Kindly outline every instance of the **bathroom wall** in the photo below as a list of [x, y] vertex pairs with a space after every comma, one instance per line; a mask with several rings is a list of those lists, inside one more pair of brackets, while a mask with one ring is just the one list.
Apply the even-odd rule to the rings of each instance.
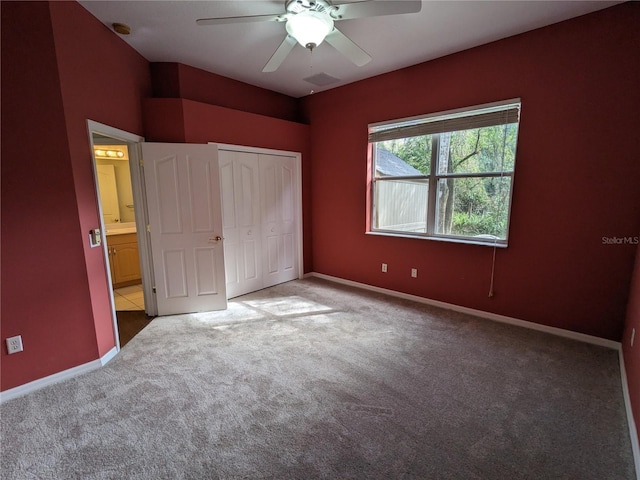
[[[124, 223], [135, 222], [135, 216], [133, 206], [133, 196], [129, 162], [128, 157], [121, 159], [108, 159], [96, 158], [96, 165], [113, 165], [115, 170], [117, 194], [118, 198], [120, 218], [120, 223]], [[107, 193], [101, 191], [101, 197]]]

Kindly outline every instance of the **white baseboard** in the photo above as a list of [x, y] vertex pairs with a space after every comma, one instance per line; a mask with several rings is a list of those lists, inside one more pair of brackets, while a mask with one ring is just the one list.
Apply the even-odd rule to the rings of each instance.
[[105, 365], [111, 360], [115, 357], [119, 350], [115, 345], [112, 349], [100, 358], [101, 364], [103, 366]]
[[617, 350], [621, 349], [620, 342], [610, 340], [581, 333], [522, 320], [502, 315], [461, 306], [392, 290], [318, 273], [313, 272], [304, 276], [307, 277], [311, 276], [350, 286], [385, 294], [392, 296], [463, 313], [499, 322], [548, 333], [555, 335], [605, 347]]
[[630, 437], [634, 461], [636, 475], [636, 479], [640, 480], [640, 447], [636, 425], [632, 409], [626, 373], [623, 351], [621, 347], [619, 351], [619, 356], [620, 370], [622, 383], [623, 395], [627, 417]]
[[101, 358], [95, 360], [48, 376], [19, 386], [2, 392], [0, 392], [0, 403], [22, 396], [48, 386], [100, 368], [110, 361], [118, 352], [118, 348], [114, 347]]

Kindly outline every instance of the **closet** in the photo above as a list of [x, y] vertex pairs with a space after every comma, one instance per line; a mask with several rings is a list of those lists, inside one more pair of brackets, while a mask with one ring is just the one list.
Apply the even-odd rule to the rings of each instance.
[[259, 153], [249, 151], [227, 150], [220, 148], [219, 157], [227, 297], [231, 298], [298, 278], [299, 273], [298, 230], [298, 178], [296, 157], [278, 154]]

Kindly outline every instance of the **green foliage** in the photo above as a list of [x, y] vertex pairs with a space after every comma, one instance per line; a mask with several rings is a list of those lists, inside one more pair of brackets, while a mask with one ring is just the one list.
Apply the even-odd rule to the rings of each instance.
[[505, 238], [506, 234], [506, 218], [497, 218], [492, 215], [488, 215], [470, 214], [466, 212], [455, 212], [453, 215], [453, 222], [451, 232], [456, 235], [466, 236], [487, 235], [492, 235], [501, 238]]
[[517, 124], [509, 124], [454, 132], [442, 135], [442, 137], [449, 136], [449, 155], [450, 159], [448, 173], [481, 173], [507, 171], [512, 171], [514, 167], [517, 130]]
[[456, 195], [454, 202], [451, 233], [471, 236], [485, 234], [494, 235], [502, 238], [506, 238], [506, 233], [510, 187], [510, 177], [501, 177], [486, 178], [458, 178], [455, 183]]
[[460, 178], [455, 183], [456, 192], [455, 201], [455, 211], [463, 211], [470, 214], [477, 213], [483, 213], [490, 201], [489, 195], [482, 179], [472, 178]]

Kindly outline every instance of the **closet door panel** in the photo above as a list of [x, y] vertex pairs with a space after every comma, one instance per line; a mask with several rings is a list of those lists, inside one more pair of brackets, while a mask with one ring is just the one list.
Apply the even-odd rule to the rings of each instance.
[[264, 286], [270, 286], [288, 281], [297, 278], [296, 226], [295, 217], [295, 169], [294, 158], [274, 155], [263, 155], [259, 155], [260, 169], [260, 178], [262, 195], [262, 220], [263, 242], [267, 249], [268, 253], [263, 260], [264, 270]]
[[258, 156], [252, 153], [229, 151], [220, 151], [221, 183], [225, 245], [225, 252], [230, 253], [225, 258], [228, 297], [231, 298], [263, 288], [260, 237], [260, 196]]

